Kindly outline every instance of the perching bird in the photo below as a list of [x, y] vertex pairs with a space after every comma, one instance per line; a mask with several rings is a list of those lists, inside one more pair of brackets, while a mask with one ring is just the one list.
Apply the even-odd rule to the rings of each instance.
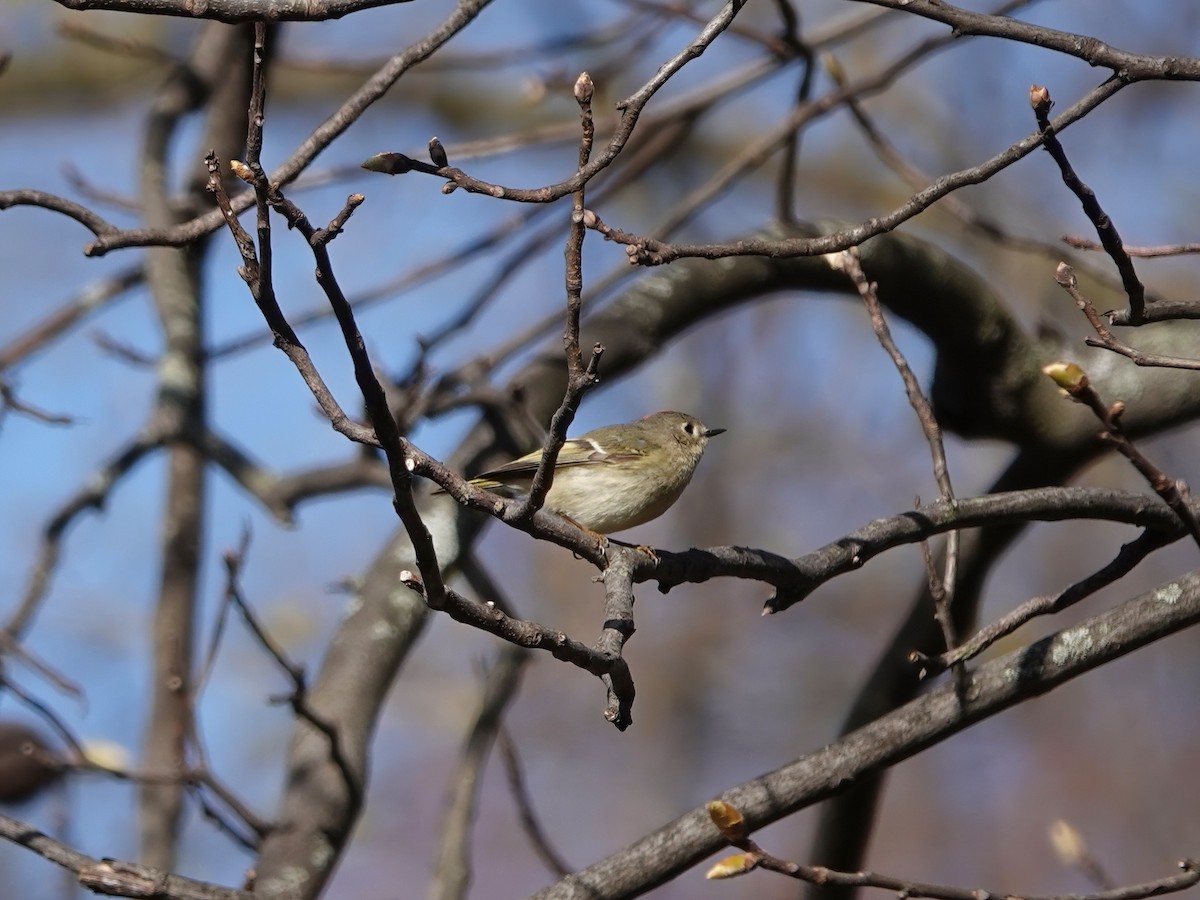
[[[690, 481], [710, 437], [723, 433], [724, 428], [708, 428], [692, 415], [666, 410], [629, 423], [600, 427], [565, 442], [557, 458], [552, 484], [544, 504], [582, 527], [603, 535], [621, 531], [655, 519], [676, 502]], [[472, 478], [471, 484], [508, 495], [528, 493], [541, 458], [540, 449]]]

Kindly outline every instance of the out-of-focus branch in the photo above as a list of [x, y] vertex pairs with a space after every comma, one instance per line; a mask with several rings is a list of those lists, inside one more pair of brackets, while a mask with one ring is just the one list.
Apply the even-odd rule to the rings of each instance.
[[[1200, 243], [1178, 243], [1180, 244], [1145, 246], [1124, 246], [1125, 251], [1130, 257], [1149, 258], [1196, 254], [1200, 252]], [[1072, 235], [1065, 235], [1062, 239], [1067, 245], [1081, 250], [1100, 251], [1106, 250], [1102, 243]]]
[[51, 578], [58, 566], [67, 529], [84, 512], [90, 509], [101, 509], [111, 492], [123, 477], [143, 458], [162, 445], [166, 438], [165, 430], [156, 416], [133, 441], [91, 477], [84, 487], [59, 508], [43, 528], [39, 551], [18, 607], [10, 616], [4, 627], [5, 633], [18, 639], [29, 627], [49, 588]]
[[525, 649], [510, 644], [504, 646], [486, 674], [483, 695], [451, 779], [449, 797], [429, 896], [431, 900], [456, 900], [466, 896], [472, 873], [470, 853], [470, 830], [476, 814], [480, 784], [484, 767], [503, 722], [504, 712], [514, 698], [523, 669], [530, 657]]
[[515, 742], [508, 730], [502, 726], [498, 736], [509, 785], [515, 801], [522, 826], [538, 856], [554, 875], [560, 878], [567, 876], [572, 870], [551, 842], [534, 809]]
[[[179, 436], [205, 431], [207, 418], [204, 325], [200, 295], [200, 266], [205, 247], [202, 242], [180, 249], [155, 248], [146, 253], [145, 278], [165, 337], [155, 414], [168, 436], [166, 502], [162, 530], [160, 581], [152, 626], [151, 705], [144, 742], [145, 766], [156, 771], [185, 770], [187, 759], [186, 736], [192, 732], [191, 687], [195, 618], [206, 505], [204, 456]], [[226, 150], [244, 143], [248, 52], [252, 30], [210, 24], [203, 29], [188, 62], [176, 70], [158, 94], [146, 126], [140, 163], [140, 195], [147, 228], [170, 229], [180, 220], [179, 208], [171, 194], [168, 158], [182, 117], [207, 103], [207, 114], [201, 139], [204, 145]], [[143, 786], [140, 797], [141, 857], [147, 864], [167, 871], [173, 867], [184, 794], [182, 782]], [[203, 199], [203, 181], [189, 177], [187, 204], [196, 205]]]
[[99, 279], [86, 287], [36, 326], [0, 348], [0, 372], [10, 368], [20, 361], [24, 361], [37, 351], [61, 336], [73, 325], [89, 314], [126, 295], [134, 287], [142, 283], [144, 275], [141, 265], [134, 265], [106, 278]]
[[13, 386], [8, 381], [0, 380], [0, 424], [9, 413], [22, 415], [49, 425], [63, 426], [75, 424], [75, 419], [71, 416], [64, 413], [54, 413], [21, 400]]

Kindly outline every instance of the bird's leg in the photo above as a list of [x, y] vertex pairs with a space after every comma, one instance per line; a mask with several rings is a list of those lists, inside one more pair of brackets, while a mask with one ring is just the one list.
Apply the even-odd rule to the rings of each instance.
[[599, 533], [583, 525], [570, 516], [563, 513], [559, 513], [565, 519], [573, 525], [594, 539], [596, 544], [597, 553], [604, 554], [609, 540], [606, 536]]
[[659, 558], [653, 548], [647, 545], [637, 545], [611, 538], [608, 538], [609, 541], [624, 547], [635, 549], [647, 555], [657, 565]]

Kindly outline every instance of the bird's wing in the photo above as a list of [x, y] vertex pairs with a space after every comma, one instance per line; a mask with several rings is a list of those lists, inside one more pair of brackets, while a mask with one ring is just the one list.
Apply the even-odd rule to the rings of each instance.
[[[607, 451], [594, 440], [586, 437], [567, 440], [559, 454], [557, 466], [562, 467], [593, 465], [608, 463], [636, 458], [641, 455], [640, 451], [617, 453]], [[540, 449], [481, 474], [476, 478], [492, 480], [503, 480], [503, 476], [522, 475], [532, 476], [536, 471], [542, 456]]]

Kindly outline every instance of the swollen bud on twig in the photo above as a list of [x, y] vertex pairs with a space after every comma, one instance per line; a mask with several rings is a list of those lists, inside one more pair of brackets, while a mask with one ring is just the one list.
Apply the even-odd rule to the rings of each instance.
[[361, 164], [361, 168], [371, 171], [391, 175], [404, 174], [413, 171], [429, 174], [436, 174], [442, 166], [432, 165], [397, 152], [381, 152], [370, 157]]
[[253, 174], [249, 166], [237, 159], [233, 159], [229, 161], [229, 168], [236, 177], [248, 184], [253, 184]]
[[129, 768], [133, 763], [129, 750], [124, 746], [110, 741], [92, 740], [87, 742], [83, 749], [87, 764], [100, 769], [121, 770]]
[[748, 833], [745, 821], [740, 811], [730, 804], [720, 800], [715, 800], [708, 803], [706, 807], [712, 821], [727, 841], [734, 842], [744, 840]]
[[438, 138], [435, 136], [429, 140], [428, 146], [430, 158], [434, 165], [440, 168], [446, 168], [449, 164], [447, 154], [443, 146]]
[[1072, 395], [1087, 387], [1089, 382], [1085, 373], [1077, 364], [1057, 361], [1042, 367], [1042, 372], [1052, 379], [1058, 387], [1062, 389], [1067, 395]]
[[1061, 261], [1056, 267], [1055, 274], [1056, 283], [1067, 288], [1074, 288], [1077, 282], [1073, 267]]
[[1052, 104], [1050, 94], [1047, 88], [1043, 86], [1031, 85], [1029, 92], [1029, 98], [1031, 106], [1035, 111], [1048, 111]]
[[738, 853], [725, 858], [714, 865], [705, 873], [705, 878], [709, 880], [725, 879], [749, 872], [757, 866], [758, 859], [745, 853]]
[[594, 92], [594, 85], [588, 72], [584, 72], [579, 75], [574, 85], [574, 97], [581, 106], [585, 106], [591, 103]]

